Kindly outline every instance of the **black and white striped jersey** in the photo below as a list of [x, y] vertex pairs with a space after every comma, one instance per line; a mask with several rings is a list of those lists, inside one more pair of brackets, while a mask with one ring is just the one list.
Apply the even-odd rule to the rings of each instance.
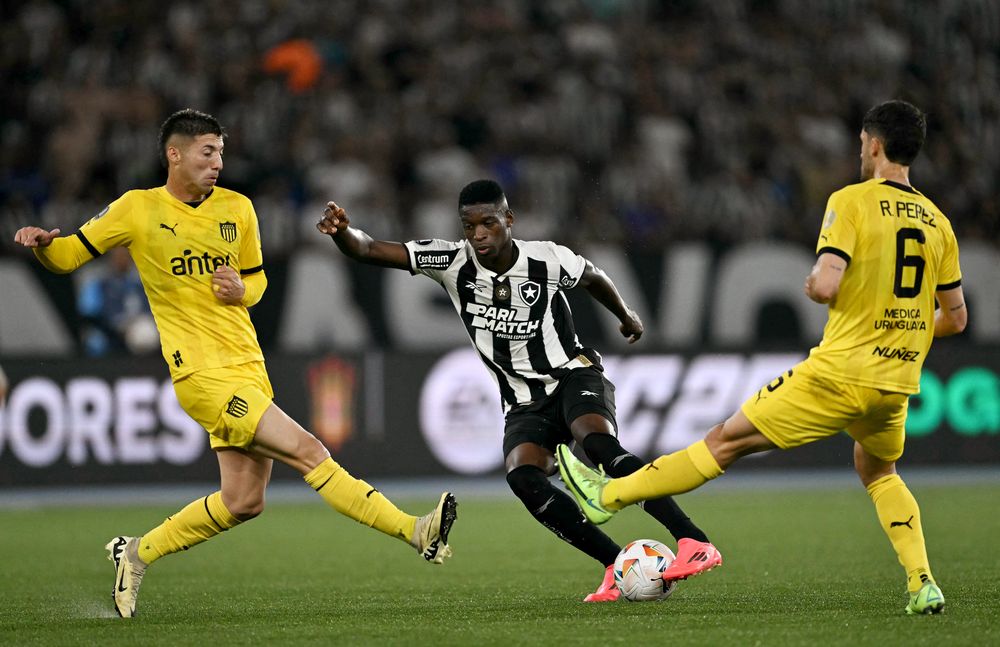
[[561, 378], [573, 369], [593, 365], [600, 367], [598, 353], [581, 346], [577, 338], [570, 308], [563, 291], [576, 286], [584, 272], [586, 260], [565, 247], [546, 241], [513, 241], [517, 255], [514, 265], [501, 276], [481, 266], [471, 245], [467, 241], [455, 242], [434, 239], [406, 242], [411, 273], [425, 275], [440, 283], [449, 295], [483, 361], [499, 387], [504, 410], [538, 401], [554, 392]]

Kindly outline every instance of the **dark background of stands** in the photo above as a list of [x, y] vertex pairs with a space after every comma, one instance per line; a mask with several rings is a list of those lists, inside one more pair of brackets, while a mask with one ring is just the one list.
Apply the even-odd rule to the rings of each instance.
[[707, 240], [721, 248], [750, 239], [781, 239], [812, 245], [828, 193], [856, 178], [859, 122], [868, 106], [891, 97], [911, 100], [929, 113], [928, 144], [911, 178], [952, 219], [960, 239], [1000, 237], [1000, 5], [989, 0], [948, 0], [932, 3], [850, 0], [722, 0], [718, 1], [584, 0], [473, 2], [319, 0], [222, 2], [4, 1], [0, 46], [4, 96], [0, 124], [0, 253], [11, 253], [13, 231], [27, 223], [73, 229], [127, 189], [162, 183], [155, 147], [156, 129], [168, 113], [190, 105], [216, 114], [230, 130], [223, 184], [252, 196], [262, 222], [266, 255], [281, 256], [318, 241], [311, 228], [327, 199], [336, 198], [385, 239], [457, 235], [453, 209], [458, 190], [471, 176], [499, 178], [520, 218], [520, 236], [556, 238], [568, 244], [597, 240], [656, 250], [679, 240]]

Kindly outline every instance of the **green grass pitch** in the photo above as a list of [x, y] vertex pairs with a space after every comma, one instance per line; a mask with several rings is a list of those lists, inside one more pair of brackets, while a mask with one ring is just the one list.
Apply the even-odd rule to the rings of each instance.
[[[0, 511], [0, 644], [197, 645], [257, 644], [565, 645], [642, 644], [681, 645], [1000, 645], [1000, 557], [1000, 483], [912, 488], [921, 504], [932, 566], [949, 604], [940, 617], [907, 617], [901, 612], [905, 602], [903, 575], [861, 486], [787, 492], [762, 489], [707, 489], [681, 498], [686, 510], [705, 528], [725, 556], [722, 568], [681, 584], [670, 600], [654, 603], [584, 604], [579, 600], [599, 583], [601, 568], [539, 527], [514, 498], [460, 498], [459, 517], [451, 538], [456, 556], [443, 566], [428, 566], [409, 547], [338, 516], [320, 503], [274, 503], [259, 518], [189, 552], [165, 558], [148, 571], [139, 600], [138, 617], [128, 622], [114, 616], [110, 598], [113, 574], [102, 547], [113, 533], [140, 533], [180, 506], [53, 508]], [[641, 510], [629, 509], [604, 526], [617, 541], [648, 537], [676, 544]], [[424, 511], [434, 502], [390, 492], [410, 511]]]

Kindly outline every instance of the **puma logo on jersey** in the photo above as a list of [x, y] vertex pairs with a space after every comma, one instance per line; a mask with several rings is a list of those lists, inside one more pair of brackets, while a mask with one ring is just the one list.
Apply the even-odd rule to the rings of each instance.
[[159, 226], [162, 230], [163, 229], [170, 231], [176, 238], [176, 233], [175, 229], [178, 225], [180, 223], [175, 223], [175, 225], [171, 227], [161, 222]]

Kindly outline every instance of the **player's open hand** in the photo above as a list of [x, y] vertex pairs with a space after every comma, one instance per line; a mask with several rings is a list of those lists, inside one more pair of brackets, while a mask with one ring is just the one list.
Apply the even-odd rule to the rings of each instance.
[[218, 299], [226, 304], [235, 305], [240, 304], [245, 292], [245, 287], [238, 273], [231, 267], [227, 265], [221, 265], [214, 272], [212, 276], [212, 286], [213, 292]]
[[19, 229], [15, 234], [15, 242], [29, 248], [46, 247], [50, 245], [53, 239], [59, 236], [60, 232], [58, 228], [48, 231], [38, 227], [30, 226]]
[[642, 335], [644, 331], [643, 323], [636, 312], [630, 308], [627, 308], [625, 317], [620, 326], [620, 331], [627, 339], [630, 344], [636, 342]]
[[340, 231], [346, 229], [349, 225], [349, 219], [345, 210], [337, 205], [336, 203], [331, 201], [327, 203], [327, 207], [324, 212], [323, 218], [316, 225], [317, 230], [324, 234], [334, 236]]

